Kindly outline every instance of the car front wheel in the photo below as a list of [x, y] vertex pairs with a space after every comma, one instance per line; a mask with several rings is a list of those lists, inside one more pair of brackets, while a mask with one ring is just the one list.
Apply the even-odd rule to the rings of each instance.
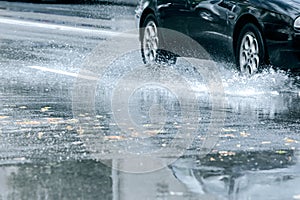
[[259, 70], [263, 63], [264, 59], [264, 45], [262, 35], [260, 31], [254, 24], [250, 23], [244, 26], [241, 31], [238, 38], [237, 45], [237, 54], [236, 52], [237, 60], [237, 64], [239, 69], [242, 74], [246, 74], [250, 75], [255, 73]]

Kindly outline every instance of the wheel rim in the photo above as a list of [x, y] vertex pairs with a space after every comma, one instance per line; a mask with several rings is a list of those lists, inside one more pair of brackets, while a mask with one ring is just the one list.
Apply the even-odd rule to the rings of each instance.
[[150, 21], [146, 26], [144, 31], [143, 44], [143, 48], [145, 61], [146, 63], [150, 63], [155, 61], [157, 55], [158, 45], [159, 40], [158, 37], [158, 33], [156, 24], [152, 21]]
[[257, 72], [259, 65], [260, 65], [259, 50], [258, 42], [256, 37], [253, 32], [249, 32], [244, 35], [244, 36], [241, 43], [240, 49], [239, 64], [241, 72], [247, 74], [252, 74], [256, 72]]

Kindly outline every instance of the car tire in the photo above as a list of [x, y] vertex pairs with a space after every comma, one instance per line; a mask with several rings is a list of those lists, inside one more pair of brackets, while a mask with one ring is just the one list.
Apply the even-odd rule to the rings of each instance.
[[159, 42], [158, 29], [157, 22], [153, 14], [149, 14], [145, 19], [142, 24], [141, 39], [141, 50], [143, 62], [146, 64], [156, 62], [158, 50], [159, 48]]
[[239, 70], [242, 74], [250, 75], [254, 74], [259, 71], [264, 62], [265, 56], [265, 49], [262, 35], [259, 29], [254, 24], [250, 23], [248, 23], [242, 28], [238, 37], [236, 49], [236, 60], [237, 66]]
[[141, 51], [143, 62], [146, 64], [153, 63], [157, 63], [171, 65], [176, 63], [177, 57], [174, 53], [165, 50], [161, 48], [163, 45], [163, 40], [160, 32], [158, 26], [156, 19], [153, 14], [149, 14], [145, 19], [142, 24], [141, 29], [142, 27], [141, 36]]

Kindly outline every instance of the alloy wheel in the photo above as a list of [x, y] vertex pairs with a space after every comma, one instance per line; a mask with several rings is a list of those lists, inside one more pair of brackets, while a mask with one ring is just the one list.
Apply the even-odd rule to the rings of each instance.
[[257, 72], [260, 64], [260, 60], [259, 53], [260, 53], [258, 41], [254, 33], [250, 32], [247, 32], [244, 36], [241, 43], [240, 48], [239, 63], [240, 69], [243, 74], [252, 74]]
[[145, 27], [144, 29], [143, 40], [143, 48], [144, 58], [146, 63], [150, 63], [155, 62], [157, 56], [158, 44], [159, 44], [158, 31], [157, 27], [154, 21], [149, 21]]

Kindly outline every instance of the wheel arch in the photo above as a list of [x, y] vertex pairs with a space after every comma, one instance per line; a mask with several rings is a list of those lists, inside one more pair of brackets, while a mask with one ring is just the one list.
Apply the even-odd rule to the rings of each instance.
[[144, 23], [144, 21], [149, 14], [151, 14], [155, 16], [155, 13], [153, 9], [152, 11], [152, 9], [148, 7], [148, 8], [145, 9], [142, 14], [141, 17], [139, 25], [140, 29], [141, 28], [143, 23]]
[[139, 25], [139, 29], [140, 33], [139, 32], [140, 37], [140, 41], [142, 39], [141, 36], [142, 38], [142, 34], [141, 30], [142, 31], [141, 29], [144, 22], [146, 18], [149, 14], [152, 14], [155, 18], [155, 14], [154, 10], [150, 9], [152, 8], [147, 7], [143, 12], [140, 19]]
[[263, 24], [260, 23], [255, 16], [249, 13], [242, 15], [237, 21], [234, 28], [233, 37], [233, 43], [234, 55], [236, 58], [236, 51], [238, 39], [240, 32], [244, 26], [248, 23], [252, 23], [253, 24], [258, 28], [261, 33], [264, 45], [264, 62], [265, 64], [269, 64], [269, 56], [267, 47], [264, 33]]

